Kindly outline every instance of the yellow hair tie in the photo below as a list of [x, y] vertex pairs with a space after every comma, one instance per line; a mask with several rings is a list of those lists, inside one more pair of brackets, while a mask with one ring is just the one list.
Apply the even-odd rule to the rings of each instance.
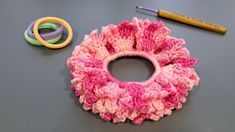
[[[36, 21], [33, 28], [34, 34], [36, 39], [43, 45], [49, 48], [54, 49], [62, 48], [66, 46], [71, 42], [73, 35], [72, 29], [70, 25], [64, 20], [56, 17], [43, 17], [45, 18], [41, 18]], [[67, 39], [62, 43], [58, 44], [51, 44], [42, 39], [42, 38], [39, 33], [38, 28], [40, 24], [47, 23], [45, 22], [49, 23], [48, 22], [61, 24], [63, 26], [67, 29], [68, 35]]]

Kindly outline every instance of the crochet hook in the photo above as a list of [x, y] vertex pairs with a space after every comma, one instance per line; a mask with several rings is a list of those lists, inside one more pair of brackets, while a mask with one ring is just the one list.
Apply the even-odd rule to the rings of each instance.
[[227, 31], [226, 27], [216, 24], [208, 22], [187, 16], [181, 15], [183, 14], [174, 13], [169, 11], [163, 10], [156, 10], [158, 11], [151, 9], [145, 8], [140, 6], [136, 6], [136, 9], [138, 9], [154, 13], [155, 14], [160, 17], [161, 17], [175, 21], [190, 25], [203, 29], [219, 33], [223, 34], [227, 32]]

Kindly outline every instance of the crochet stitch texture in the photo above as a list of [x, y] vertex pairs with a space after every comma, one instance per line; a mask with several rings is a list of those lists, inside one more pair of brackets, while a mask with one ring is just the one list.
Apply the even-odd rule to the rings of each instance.
[[[170, 30], [164, 26], [163, 22], [152, 22], [148, 20], [144, 20], [133, 18], [132, 22], [124, 21], [118, 25], [112, 25], [104, 26], [100, 34], [95, 30], [90, 33], [90, 35], [86, 35], [84, 40], [80, 45], [76, 46], [71, 57], [67, 60], [67, 64], [71, 71], [72, 78], [71, 83], [72, 89], [79, 98], [80, 103], [82, 103], [85, 110], [92, 110], [92, 112], [99, 114], [101, 118], [107, 121], [111, 121], [115, 123], [120, 122], [124, 122], [128, 119], [132, 121], [133, 124], [140, 124], [146, 119], [157, 121], [165, 115], [171, 115], [173, 109], [178, 109], [182, 108], [182, 103], [185, 103], [189, 91], [196, 85], [198, 85], [199, 77], [193, 68], [194, 68], [198, 60], [194, 58], [190, 58], [190, 54], [186, 47], [184, 47], [185, 43], [184, 39], [180, 39], [170, 36]], [[151, 61], [155, 68], [155, 72], [148, 80], [141, 82], [123, 82], [113, 77], [108, 70], [108, 63], [121, 56], [141, 56]]]

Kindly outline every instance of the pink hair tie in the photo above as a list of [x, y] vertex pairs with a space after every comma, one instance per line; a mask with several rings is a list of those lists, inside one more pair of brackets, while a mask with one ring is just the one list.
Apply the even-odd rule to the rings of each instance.
[[[189, 91], [196, 85], [198, 85], [199, 77], [193, 68], [197, 64], [197, 59], [191, 58], [188, 50], [184, 47], [185, 41], [182, 39], [175, 38], [169, 35], [171, 31], [161, 22], [151, 22], [148, 20], [144, 20], [133, 18], [132, 22], [124, 21], [118, 25], [110, 25], [103, 27], [100, 35], [97, 30], [92, 31], [90, 35], [86, 35], [84, 41], [74, 49], [71, 57], [67, 60], [67, 64], [71, 71], [72, 78], [71, 82], [72, 88], [81, 103], [82, 103], [85, 110], [92, 110], [92, 112], [99, 114], [101, 118], [107, 121], [111, 121], [115, 123], [120, 122], [124, 122], [128, 119], [132, 121], [133, 124], [140, 124], [146, 119], [156, 121], [165, 115], [170, 115], [173, 109], [178, 109], [182, 108], [182, 103], [185, 103]], [[140, 56], [152, 62], [155, 68], [155, 72], [148, 80], [141, 82], [124, 82], [119, 80], [112, 76], [108, 70], [108, 66], [111, 61], [124, 56]]]

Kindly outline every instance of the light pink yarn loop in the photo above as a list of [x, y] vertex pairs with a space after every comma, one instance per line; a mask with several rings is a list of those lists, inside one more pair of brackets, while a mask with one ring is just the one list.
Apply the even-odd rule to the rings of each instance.
[[[160, 73], [160, 67], [157, 61], [154, 57], [147, 53], [142, 51], [124, 51], [117, 53], [107, 57], [107, 59], [106, 57], [103, 64], [103, 69], [109, 73], [108, 78], [113, 81], [117, 83], [122, 84], [122, 88], [123, 87], [127, 84], [130, 83], [134, 83], [143, 84], [141, 85], [146, 86], [153, 82], [158, 74]], [[122, 82], [113, 77], [109, 72], [108, 68], [108, 64], [112, 61], [113, 61], [118, 58], [124, 56], [139, 56], [147, 59], [152, 62], [153, 66], [154, 64], [155, 71], [151, 77], [147, 80], [143, 82]]]

